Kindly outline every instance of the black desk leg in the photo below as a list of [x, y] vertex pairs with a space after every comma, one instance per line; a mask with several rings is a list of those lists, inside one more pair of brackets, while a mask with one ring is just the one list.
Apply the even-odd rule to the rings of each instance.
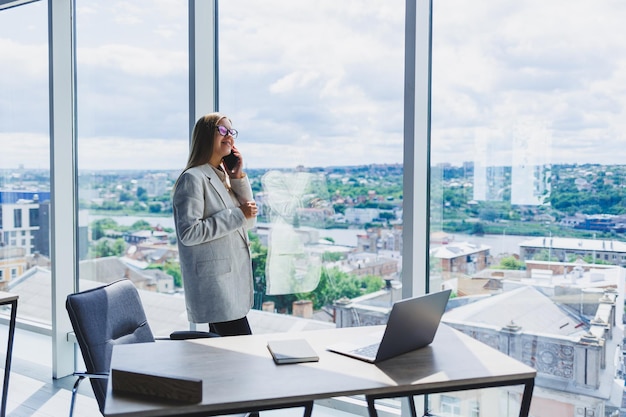
[[[519, 417], [529, 417], [530, 409], [535, 380], [533, 378], [525, 381], [524, 385], [524, 390], [521, 402]], [[379, 417], [375, 408], [375, 400], [379, 397], [375, 396], [366, 396], [369, 417]], [[416, 417], [417, 416], [413, 395], [408, 395], [407, 397], [409, 401], [411, 416]], [[479, 387], [473, 387], [470, 389], [481, 388]]]
[[[376, 417], [378, 416], [377, 412], [375, 408], [375, 397], [370, 396], [366, 396], [367, 403], [368, 407], [368, 413], [369, 417]], [[414, 395], [408, 395], [407, 398], [410, 412], [412, 417], [417, 417], [417, 414], [414, 401]]]
[[532, 395], [534, 387], [534, 378], [527, 381], [524, 385], [524, 390], [520, 408], [520, 417], [528, 417], [530, 410]]
[[313, 401], [312, 401], [305, 404], [304, 405], [304, 412], [303, 417], [311, 417], [312, 415], [312, 414], [314, 403]]
[[10, 372], [11, 364], [13, 343], [16, 321], [17, 300], [10, 301], [11, 307], [11, 315], [9, 327], [8, 341], [7, 348], [5, 365], [1, 407], [0, 410], [0, 417], [6, 417], [6, 407]]
[[368, 407], [368, 413], [369, 417], [376, 417], [378, 416], [377, 412], [375, 408], [375, 399], [369, 396], [366, 396], [367, 403]]
[[414, 397], [413, 395], [409, 395], [407, 398], [409, 405], [410, 412], [412, 417], [417, 417], [417, 413], [416, 411]]

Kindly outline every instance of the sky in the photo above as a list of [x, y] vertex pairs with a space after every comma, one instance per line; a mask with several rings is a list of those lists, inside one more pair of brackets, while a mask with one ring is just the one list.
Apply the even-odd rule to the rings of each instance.
[[[626, 1], [554, 0], [499, 1], [433, 0], [433, 32], [431, 162], [459, 165], [467, 161], [488, 165], [563, 163], [622, 164], [626, 125]], [[240, 132], [237, 142], [247, 168], [272, 168], [403, 163], [404, 0], [224, 0], [219, 3], [220, 109]], [[181, 169], [186, 163], [188, 147], [188, 99], [187, 0], [117, 1], [77, 0], [77, 29], [78, 153], [79, 169]], [[0, 169], [18, 167], [45, 168], [49, 167], [47, 60], [47, 2], [42, 1], [0, 12]]]

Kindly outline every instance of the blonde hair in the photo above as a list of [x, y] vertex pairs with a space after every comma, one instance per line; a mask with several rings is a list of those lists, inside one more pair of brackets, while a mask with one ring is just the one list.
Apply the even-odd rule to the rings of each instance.
[[[212, 155], [214, 146], [214, 139], [218, 123], [223, 119], [228, 117], [220, 113], [214, 112], [200, 117], [196, 123], [193, 130], [189, 155], [187, 165], [181, 173], [181, 175], [190, 168], [208, 163]], [[179, 181], [177, 179], [174, 189]]]
[[213, 139], [215, 135], [219, 121], [227, 117], [217, 112], [213, 112], [201, 117], [196, 123], [192, 133], [191, 147], [187, 164], [183, 172], [190, 168], [204, 164], [208, 162], [213, 152], [214, 143]]

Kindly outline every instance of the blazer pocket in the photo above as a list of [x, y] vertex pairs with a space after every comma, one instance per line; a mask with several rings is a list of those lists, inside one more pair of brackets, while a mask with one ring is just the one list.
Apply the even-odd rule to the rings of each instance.
[[200, 276], [217, 276], [227, 274], [231, 272], [231, 267], [229, 259], [218, 259], [216, 260], [210, 260], [206, 261], [198, 262], [196, 268], [196, 273]]

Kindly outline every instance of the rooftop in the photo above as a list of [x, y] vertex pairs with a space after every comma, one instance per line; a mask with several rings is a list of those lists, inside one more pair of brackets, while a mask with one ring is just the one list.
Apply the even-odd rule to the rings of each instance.
[[[51, 272], [44, 268], [37, 267], [32, 269], [25, 274], [9, 290], [20, 295], [20, 307], [18, 313], [18, 318], [50, 326], [51, 320]], [[164, 294], [138, 289], [145, 310], [152, 329], [155, 335], [163, 336], [174, 330], [189, 329], [189, 323], [187, 319], [184, 296], [180, 294]], [[253, 333], [267, 333], [322, 329], [335, 327], [334, 323], [297, 317], [283, 314], [278, 314], [257, 310], [251, 310], [248, 316]], [[80, 289], [85, 290], [104, 285], [105, 283], [88, 280], [80, 280]]]
[[554, 237], [540, 237], [538, 238], [530, 239], [520, 243], [520, 247], [530, 247], [572, 250], [594, 251], [605, 251], [626, 253], [626, 243], [615, 240], [591, 239], [568, 238]]

